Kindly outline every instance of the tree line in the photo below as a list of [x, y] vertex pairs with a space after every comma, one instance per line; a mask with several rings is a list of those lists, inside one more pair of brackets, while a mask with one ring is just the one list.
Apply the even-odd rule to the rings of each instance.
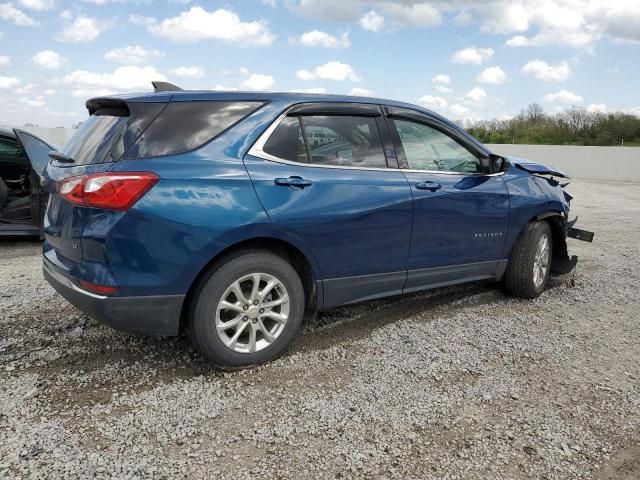
[[539, 104], [533, 103], [514, 117], [506, 120], [483, 120], [468, 123], [465, 128], [483, 143], [501, 143], [567, 145], [640, 146], [640, 117], [622, 112], [605, 113], [588, 111], [582, 107], [573, 107], [558, 114], [546, 114]]

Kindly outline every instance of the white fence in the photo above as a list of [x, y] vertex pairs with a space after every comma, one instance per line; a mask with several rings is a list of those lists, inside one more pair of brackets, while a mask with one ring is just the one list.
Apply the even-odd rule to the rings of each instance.
[[[55, 145], [61, 146], [76, 132], [72, 128], [56, 127], [51, 128], [43, 127], [17, 126], [18, 129], [30, 132], [46, 141]], [[6, 128], [13, 128], [11, 127], [3, 127]]]
[[629, 182], [640, 182], [640, 147], [602, 147], [580, 146], [530, 145], [508, 144], [488, 144], [488, 148], [495, 153], [501, 155], [510, 155], [544, 163], [554, 166], [565, 172], [574, 178], [624, 181]]

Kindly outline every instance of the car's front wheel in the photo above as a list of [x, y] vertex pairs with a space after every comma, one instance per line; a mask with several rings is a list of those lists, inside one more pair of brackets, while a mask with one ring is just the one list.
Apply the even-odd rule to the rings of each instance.
[[303, 318], [305, 301], [303, 285], [295, 269], [283, 258], [273, 253], [260, 251], [245, 251], [227, 259], [210, 273], [196, 293], [190, 315], [190, 336], [195, 347], [206, 357], [218, 366], [225, 368], [240, 368], [265, 362], [274, 359], [284, 352], [299, 330]]
[[524, 229], [513, 248], [505, 274], [505, 286], [508, 293], [516, 297], [529, 299], [536, 298], [544, 291], [550, 272], [553, 245], [552, 234], [549, 224], [544, 221], [530, 222]]

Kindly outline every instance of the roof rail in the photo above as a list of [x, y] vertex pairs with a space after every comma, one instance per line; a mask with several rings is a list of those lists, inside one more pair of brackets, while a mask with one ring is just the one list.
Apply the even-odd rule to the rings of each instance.
[[153, 81], [151, 82], [154, 88], [154, 92], [178, 91], [182, 91], [183, 89], [175, 85], [168, 82], [160, 81]]

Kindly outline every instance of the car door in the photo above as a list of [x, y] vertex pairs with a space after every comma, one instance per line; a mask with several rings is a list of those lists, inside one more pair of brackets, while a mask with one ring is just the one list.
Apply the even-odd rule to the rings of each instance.
[[310, 249], [318, 263], [323, 279], [325, 307], [401, 292], [406, 279], [412, 221], [412, 195], [406, 179], [393, 158], [386, 158], [385, 151], [393, 152], [379, 106], [329, 103], [298, 105], [277, 120], [254, 145], [244, 160], [258, 196], [272, 221], [284, 232], [304, 242]]
[[57, 148], [33, 134], [19, 129], [13, 129], [18, 141], [22, 147], [28, 159], [31, 168], [30, 177], [32, 188], [31, 198], [32, 200], [32, 217], [34, 225], [41, 225], [48, 197], [41, 189], [43, 173], [50, 160], [49, 153]]
[[400, 166], [410, 185], [414, 200], [413, 228], [406, 291], [416, 290], [428, 286], [436, 286], [494, 277], [506, 263], [501, 257], [509, 223], [509, 196], [501, 174], [485, 173], [480, 149], [453, 127], [435, 118], [399, 109], [387, 109], [387, 121]]

